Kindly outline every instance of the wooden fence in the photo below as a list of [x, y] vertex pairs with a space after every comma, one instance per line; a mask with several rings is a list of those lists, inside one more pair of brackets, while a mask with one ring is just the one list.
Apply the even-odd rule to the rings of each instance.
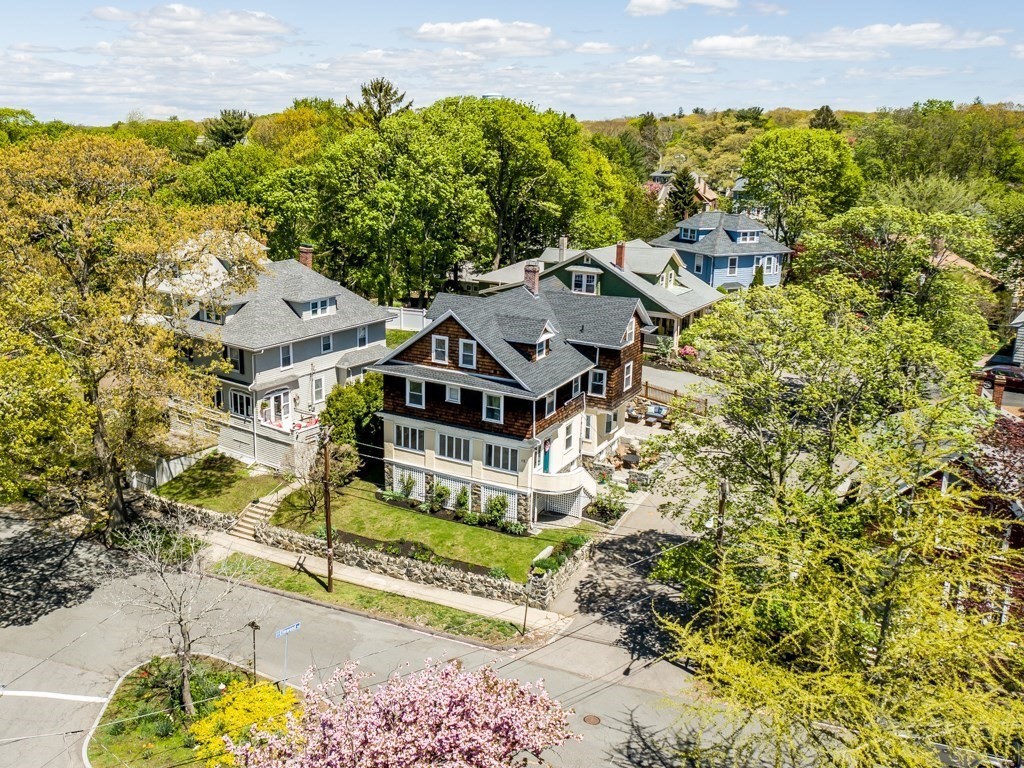
[[708, 409], [708, 403], [707, 398], [696, 398], [674, 389], [670, 390], [653, 385], [644, 381], [642, 397], [649, 401], [670, 406], [677, 400], [683, 400], [687, 407], [694, 409], [697, 413], [706, 414]]

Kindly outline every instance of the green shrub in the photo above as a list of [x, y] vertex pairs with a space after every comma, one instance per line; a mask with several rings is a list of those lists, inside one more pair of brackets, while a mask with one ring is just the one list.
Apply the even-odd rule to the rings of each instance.
[[481, 518], [477, 513], [473, 512], [467, 510], [462, 516], [462, 520], [465, 524], [473, 526], [481, 524]]
[[461, 515], [469, 510], [469, 492], [467, 488], [462, 487], [456, 497], [455, 505], [457, 513]]
[[588, 517], [607, 523], [612, 523], [620, 519], [627, 509], [622, 497], [622, 492], [620, 488], [615, 488], [607, 493], [599, 495], [589, 506], [587, 511]]
[[503, 518], [497, 524], [499, 529], [513, 535], [524, 535], [527, 531], [527, 526], [519, 521], [513, 521]]
[[157, 721], [153, 730], [154, 735], [161, 738], [166, 738], [172, 735], [176, 730], [174, 722], [168, 717], [164, 716]]
[[450, 490], [447, 486], [435, 484], [430, 505], [430, 510], [435, 513], [440, 513], [445, 509], [450, 495]]
[[488, 575], [493, 578], [506, 580], [510, 578], [508, 572], [504, 568], [500, 567], [495, 567], [488, 570]]
[[411, 497], [416, 485], [416, 478], [411, 474], [407, 473], [403, 473], [400, 479], [400, 485], [403, 497], [407, 499]]
[[385, 501], [394, 502], [403, 501], [406, 497], [399, 491], [389, 490], [381, 491], [381, 496]]
[[575, 534], [564, 539], [564, 545], [574, 551], [581, 547], [589, 541], [589, 537], [582, 534]]
[[557, 570], [561, 564], [556, 557], [550, 556], [537, 561], [533, 565], [534, 568], [544, 571], [550, 571]]
[[505, 517], [508, 507], [508, 499], [503, 495], [497, 495], [492, 497], [486, 502], [483, 518], [484, 524], [498, 525]]

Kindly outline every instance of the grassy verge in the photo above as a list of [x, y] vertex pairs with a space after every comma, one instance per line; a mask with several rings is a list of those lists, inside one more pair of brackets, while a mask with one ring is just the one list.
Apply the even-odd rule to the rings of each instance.
[[[167, 768], [194, 760], [192, 744], [181, 709], [180, 697], [173, 684], [176, 666], [168, 660], [155, 660], [136, 670], [126, 678], [114, 693], [98, 727], [89, 743], [88, 756], [94, 768], [122, 768], [126, 765], [144, 764], [152, 768]], [[199, 659], [196, 665], [196, 674], [191, 687], [199, 717], [204, 716], [219, 693], [219, 685], [246, 679], [245, 671], [214, 659]]]
[[235, 553], [220, 565], [227, 572], [237, 572], [240, 566], [244, 566], [249, 582], [304, 596], [326, 603], [357, 609], [373, 615], [499, 645], [517, 635], [517, 627], [510, 622], [486, 618], [429, 602], [363, 587], [335, 580], [333, 593], [328, 593], [318, 579], [306, 573], [259, 559]]
[[[533, 536], [516, 536], [428, 515], [411, 509], [402, 509], [380, 501], [373, 496], [377, 488], [365, 481], [358, 479], [333, 496], [332, 522], [334, 529], [385, 542], [404, 540], [421, 544], [441, 557], [491, 568], [502, 568], [514, 581], [525, 583], [532, 560], [547, 546], [556, 547], [568, 537], [578, 534], [592, 535], [598, 527], [583, 523], [572, 528], [549, 529]], [[298, 495], [294, 494], [285, 499], [271, 520], [272, 524], [311, 534], [323, 526], [322, 512], [311, 516], [308, 509], [301, 508]]]
[[386, 329], [386, 344], [388, 348], [396, 348], [413, 336], [417, 332], [398, 329]]
[[238, 514], [252, 501], [270, 493], [282, 483], [281, 478], [273, 475], [252, 475], [244, 464], [224, 455], [211, 453], [172, 480], [156, 489], [157, 494], [173, 500], [202, 507], [226, 514]]

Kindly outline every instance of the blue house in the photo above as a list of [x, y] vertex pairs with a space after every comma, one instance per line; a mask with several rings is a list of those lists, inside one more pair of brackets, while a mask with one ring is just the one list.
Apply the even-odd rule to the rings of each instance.
[[729, 214], [718, 211], [705, 211], [677, 223], [677, 228], [650, 242], [654, 247], [671, 248], [677, 252], [687, 271], [715, 288], [730, 292], [750, 287], [758, 267], [763, 268], [764, 285], [778, 285], [781, 281], [782, 269], [791, 250], [767, 234], [764, 224], [744, 214]]

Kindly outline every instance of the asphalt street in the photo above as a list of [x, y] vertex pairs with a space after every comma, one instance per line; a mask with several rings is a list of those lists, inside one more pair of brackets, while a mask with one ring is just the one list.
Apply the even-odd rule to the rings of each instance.
[[[218, 626], [234, 632], [207, 644], [204, 650], [248, 666], [251, 661], [252, 634], [244, 626], [255, 618], [263, 629], [256, 634], [259, 672], [276, 679], [285, 675], [284, 642], [273, 631], [299, 621], [301, 628], [289, 636], [287, 674], [293, 682], [311, 665], [324, 672], [351, 658], [378, 677], [418, 668], [428, 659], [459, 659], [470, 667], [494, 661], [502, 675], [528, 680], [543, 679], [552, 695], [576, 711], [571, 724], [584, 740], [565, 745], [548, 759], [560, 766], [634, 765], [636, 744], [649, 742], [651, 733], [667, 732], [680, 716], [678, 703], [689, 687], [687, 675], [644, 646], [645, 627], [636, 625], [635, 606], [650, 605], [652, 597], [641, 584], [631, 584], [628, 600], [621, 595], [621, 572], [606, 595], [592, 568], [572, 588], [583, 610], [566, 634], [539, 648], [498, 652], [376, 620], [251, 589], [242, 589], [218, 617]], [[41, 768], [83, 766], [83, 741], [120, 676], [136, 665], [169, 649], [166, 639], [151, 636], [155, 620], [134, 608], [118, 608], [123, 597], [132, 591], [132, 581], [114, 575], [114, 563], [101, 547], [42, 535], [26, 523], [0, 519], [0, 701], [0, 767]], [[598, 726], [583, 723], [585, 714], [600, 717]], [[619, 560], [633, 557], [628, 547]]]

